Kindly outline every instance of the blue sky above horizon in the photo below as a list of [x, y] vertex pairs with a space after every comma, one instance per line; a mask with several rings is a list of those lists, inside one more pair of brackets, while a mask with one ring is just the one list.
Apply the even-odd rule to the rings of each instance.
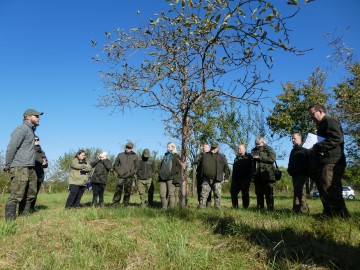
[[[110, 32], [118, 27], [128, 29], [147, 22], [154, 14], [168, 8], [166, 1], [150, 0], [119, 1], [113, 0], [56, 0], [52, 1], [42, 0], [27, 1], [23, 0], [1, 0], [0, 5], [0, 49], [1, 53], [0, 68], [1, 112], [3, 116], [3, 123], [0, 134], [0, 151], [4, 154], [12, 132], [22, 121], [22, 114], [28, 108], [34, 108], [44, 112], [37, 133], [41, 139], [41, 144], [50, 160], [55, 160], [67, 151], [90, 147], [98, 147], [113, 154], [120, 152], [128, 140], [132, 140], [138, 149], [149, 148], [163, 153], [170, 138], [164, 135], [164, 130], [159, 113], [141, 110], [126, 111], [122, 113], [113, 113], [111, 108], [100, 109], [96, 106], [98, 96], [104, 93], [99, 75], [100, 65], [90, 59], [98, 53], [91, 45], [90, 39], [99, 41], [104, 40], [104, 31]], [[327, 56], [332, 53], [323, 34], [351, 27], [344, 34], [344, 42], [357, 53], [360, 47], [360, 37], [358, 33], [360, 1], [354, 0], [317, 0], [308, 5], [302, 6], [302, 11], [287, 25], [292, 29], [291, 38], [293, 44], [300, 49], [314, 48], [302, 57], [283, 54], [276, 59], [272, 74], [274, 81], [269, 87], [270, 91], [268, 95], [273, 98], [281, 92], [281, 83], [289, 81], [306, 80], [314, 69], [319, 66], [328, 72], [329, 87], [342, 80], [344, 75], [341, 71], [333, 72]], [[291, 148], [290, 140], [284, 140], [282, 149]], [[282, 166], [287, 166], [287, 159], [278, 162]], [[234, 157], [232, 153], [227, 154], [230, 163]], [[272, 104], [269, 100], [266, 108], [271, 108]]]

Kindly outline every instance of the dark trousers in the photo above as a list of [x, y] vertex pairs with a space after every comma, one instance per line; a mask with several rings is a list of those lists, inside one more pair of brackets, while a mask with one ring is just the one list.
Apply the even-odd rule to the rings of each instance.
[[308, 205], [307, 205], [304, 193], [303, 194], [304, 185], [309, 179], [309, 177], [304, 175], [297, 175], [299, 176], [294, 176], [292, 177], [293, 183], [294, 199], [293, 197], [293, 210], [296, 212], [308, 213], [309, 211]]
[[36, 196], [34, 200], [31, 204], [31, 209], [34, 210], [35, 208], [35, 206], [38, 194], [41, 188], [42, 184], [43, 183], [38, 181], [37, 184], [37, 189]]
[[[30, 208], [31, 211], [34, 211], [35, 210], [35, 206], [37, 199], [38, 194], [41, 188], [42, 182], [37, 181], [37, 184], [36, 195], [34, 199], [31, 203]], [[20, 201], [19, 208], [19, 213], [22, 213], [24, 211], [26, 203], [26, 198], [25, 196], [21, 202]]]
[[119, 204], [120, 203], [123, 191], [124, 191], [123, 203], [125, 206], [130, 204], [130, 198], [133, 182], [134, 182], [134, 178], [127, 178], [125, 179], [118, 179], [118, 183], [113, 197], [112, 204], [115, 205]]
[[341, 166], [336, 164], [327, 164], [320, 167], [316, 172], [316, 182], [319, 192], [320, 198], [322, 202], [323, 206], [323, 214], [330, 216], [335, 216], [348, 217], [349, 215], [348, 211], [346, 207], [344, 199], [342, 196], [342, 184], [341, 180], [345, 170], [345, 166]]
[[255, 178], [255, 191], [257, 199], [257, 208], [260, 209], [264, 209], [264, 195], [266, 202], [268, 211], [269, 210], [273, 210], [274, 208], [273, 186], [272, 182], [265, 181], [261, 179], [257, 178]]
[[[104, 193], [106, 185], [107, 184], [97, 183], [92, 183], [93, 197], [92, 203], [95, 207], [96, 206], [99, 204], [101, 206], [105, 205], [104, 204]], [[99, 202], [98, 200], [99, 197]]]
[[70, 184], [69, 187], [69, 195], [66, 202], [65, 208], [70, 208], [72, 207], [77, 208], [79, 207], [81, 198], [85, 192], [86, 186], [77, 186], [79, 185]]
[[242, 204], [244, 209], [248, 208], [249, 207], [250, 199], [249, 194], [250, 182], [250, 178], [249, 180], [237, 181], [232, 181], [231, 186], [230, 192], [231, 194], [232, 205], [234, 208], [238, 208], [238, 195], [240, 192], [241, 190], [242, 196]]

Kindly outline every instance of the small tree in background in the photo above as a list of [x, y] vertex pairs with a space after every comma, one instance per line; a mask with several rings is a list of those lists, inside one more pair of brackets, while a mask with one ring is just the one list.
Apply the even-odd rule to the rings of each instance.
[[316, 129], [316, 125], [309, 116], [308, 109], [309, 106], [317, 103], [324, 105], [328, 110], [331, 109], [329, 101], [329, 95], [326, 91], [325, 84], [326, 77], [324, 72], [318, 67], [311, 75], [307, 81], [298, 81], [295, 83], [288, 82], [282, 85], [283, 93], [277, 96], [277, 98], [274, 102], [275, 105], [271, 113], [267, 118], [267, 124], [273, 132], [278, 134], [282, 137], [289, 136], [295, 132], [299, 132], [304, 136], [310, 132], [314, 133]]

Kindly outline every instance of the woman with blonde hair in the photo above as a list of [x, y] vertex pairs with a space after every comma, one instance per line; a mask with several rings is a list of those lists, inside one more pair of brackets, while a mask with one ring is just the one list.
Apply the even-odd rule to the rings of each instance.
[[81, 198], [85, 191], [89, 173], [92, 169], [91, 165], [87, 163], [85, 150], [79, 150], [76, 154], [72, 161], [70, 165], [70, 171], [68, 180], [69, 182], [69, 188], [70, 192], [66, 202], [65, 208], [68, 209], [72, 207], [77, 208], [79, 207]]
[[172, 142], [167, 144], [167, 152], [165, 153], [160, 166], [159, 173], [160, 194], [162, 206], [165, 210], [168, 206], [171, 208], [175, 207], [176, 203], [175, 192], [176, 188], [180, 187], [181, 181], [181, 170], [180, 157], [177, 153], [176, 145]]

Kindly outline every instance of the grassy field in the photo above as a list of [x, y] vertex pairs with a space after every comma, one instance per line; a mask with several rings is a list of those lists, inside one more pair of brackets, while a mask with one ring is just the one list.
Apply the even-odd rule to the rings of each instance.
[[[275, 198], [275, 212], [259, 212], [255, 210], [255, 197], [251, 196], [251, 204], [248, 210], [232, 209], [229, 194], [223, 194], [223, 205], [221, 210], [196, 208], [196, 198], [190, 198], [188, 208], [165, 210], [158, 207], [150, 208], [140, 208], [138, 195], [132, 195], [131, 200], [133, 206], [115, 208], [111, 207], [95, 208], [88, 206], [91, 199], [91, 193], [87, 192], [82, 199], [83, 207], [76, 210], [63, 210], [67, 194], [40, 194], [38, 201], [38, 211], [29, 216], [19, 217], [16, 221], [4, 222], [4, 207], [7, 197], [0, 197], [1, 214], [0, 229], [0, 269], [360, 269], [360, 200], [346, 201], [352, 216], [350, 220], [334, 219], [323, 220], [318, 217], [322, 210], [320, 199], [312, 199], [308, 200], [311, 210], [311, 215], [299, 215], [291, 213], [292, 199], [290, 195], [278, 194]], [[105, 197], [105, 202], [111, 202], [111, 193]]]

